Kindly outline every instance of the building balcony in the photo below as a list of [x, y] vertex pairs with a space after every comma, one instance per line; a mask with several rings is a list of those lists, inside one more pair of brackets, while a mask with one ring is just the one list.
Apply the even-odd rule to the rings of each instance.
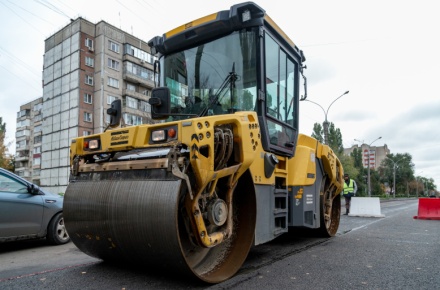
[[27, 178], [31, 177], [31, 172], [25, 167], [21, 167], [19, 168], [15, 168], [15, 174], [16, 174], [21, 177]]
[[22, 151], [25, 150], [29, 150], [29, 148], [30, 150], [29, 145], [25, 145], [25, 146], [16, 147], [16, 152]]
[[124, 70], [123, 75], [123, 79], [130, 82], [140, 84], [151, 89], [154, 88], [154, 82], [148, 79], [143, 78], [139, 76], [126, 71], [127, 70]]
[[140, 93], [136, 92], [132, 90], [123, 89], [123, 95], [126, 95], [137, 98], [137, 99], [144, 100], [146, 101], [149, 97], [147, 95]]
[[24, 161], [29, 161], [29, 156], [16, 156], [15, 159], [15, 161], [19, 162]]

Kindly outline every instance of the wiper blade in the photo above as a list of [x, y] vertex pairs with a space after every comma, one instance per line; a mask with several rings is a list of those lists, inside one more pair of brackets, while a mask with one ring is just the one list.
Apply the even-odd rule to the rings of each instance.
[[232, 70], [225, 79], [221, 85], [219, 89], [212, 99], [211, 98], [209, 102], [204, 109], [200, 112], [199, 117], [206, 116], [206, 115], [210, 109], [214, 107], [220, 100], [223, 92], [227, 87], [229, 85], [231, 85], [231, 95], [233, 93], [232, 89], [235, 85], [235, 81], [237, 80], [237, 75], [235, 71], [235, 63], [234, 61], [232, 68]]

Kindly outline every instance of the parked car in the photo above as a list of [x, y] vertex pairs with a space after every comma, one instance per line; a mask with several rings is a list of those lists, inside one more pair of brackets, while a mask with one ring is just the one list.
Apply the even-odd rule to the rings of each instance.
[[20, 240], [42, 238], [46, 238], [47, 242], [54, 245], [65, 244], [71, 240], [65, 228], [63, 216], [63, 197], [46, 191], [34, 184], [0, 167], [0, 243], [5, 242]]

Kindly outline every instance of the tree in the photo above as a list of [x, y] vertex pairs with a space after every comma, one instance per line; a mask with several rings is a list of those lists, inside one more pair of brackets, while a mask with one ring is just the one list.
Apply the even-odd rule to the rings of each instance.
[[[388, 183], [392, 189], [397, 194], [403, 194], [407, 193], [407, 186], [409, 187], [410, 181], [414, 180], [414, 165], [412, 162], [412, 156], [408, 153], [401, 154], [400, 152], [396, 154], [387, 154], [386, 158], [382, 162], [378, 170], [379, 171], [380, 181], [384, 183]], [[395, 179], [396, 189], [393, 188], [394, 184], [394, 177]]]
[[324, 141], [324, 137], [323, 139], [324, 134], [323, 132], [323, 128], [320, 123], [315, 123], [313, 127], [313, 133], [312, 131], [311, 137], [315, 138], [316, 139], [321, 143], [325, 142]]
[[[329, 144], [328, 144], [333, 151], [339, 156], [341, 156], [343, 152], [343, 148], [342, 135], [340, 129], [335, 127], [334, 123], [330, 122], [329, 125], [329, 131], [328, 136]], [[325, 139], [324, 137], [324, 133], [323, 128], [320, 123], [315, 123], [313, 129], [311, 136], [316, 139], [320, 142], [323, 143]]]
[[0, 167], [13, 171], [14, 167], [14, 164], [11, 165], [12, 160], [13, 160], [8, 152], [8, 149], [6, 143], [5, 145], [6, 127], [6, 123], [4, 123], [2, 117], [0, 117]]

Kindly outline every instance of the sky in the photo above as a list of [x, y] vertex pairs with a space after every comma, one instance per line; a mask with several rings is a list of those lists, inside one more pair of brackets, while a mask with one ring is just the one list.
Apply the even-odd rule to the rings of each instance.
[[[376, 0], [364, 1], [342, 0], [289, 1], [281, 0], [255, 0], [306, 55], [307, 98], [321, 106], [308, 102], [300, 102], [300, 132], [308, 135], [312, 133], [314, 122], [322, 123], [326, 118], [341, 130], [344, 148], [364, 142], [373, 146], [387, 145], [392, 154], [411, 154], [416, 175], [434, 179], [435, 186], [440, 189], [440, 155], [436, 150], [440, 149], [440, 38], [439, 34], [440, 20], [436, 0]], [[189, 0], [185, 1], [135, 0], [108, 0], [104, 1], [82, 0], [0, 0], [0, 115], [7, 124], [6, 141], [10, 142], [9, 151], [15, 154], [16, 115], [22, 105], [42, 96], [42, 71], [45, 39], [67, 25], [71, 19], [82, 17], [94, 23], [103, 20], [146, 41], [190, 21], [221, 10], [229, 10], [230, 6], [244, 1]], [[338, 99], [346, 91], [350, 92]]]

